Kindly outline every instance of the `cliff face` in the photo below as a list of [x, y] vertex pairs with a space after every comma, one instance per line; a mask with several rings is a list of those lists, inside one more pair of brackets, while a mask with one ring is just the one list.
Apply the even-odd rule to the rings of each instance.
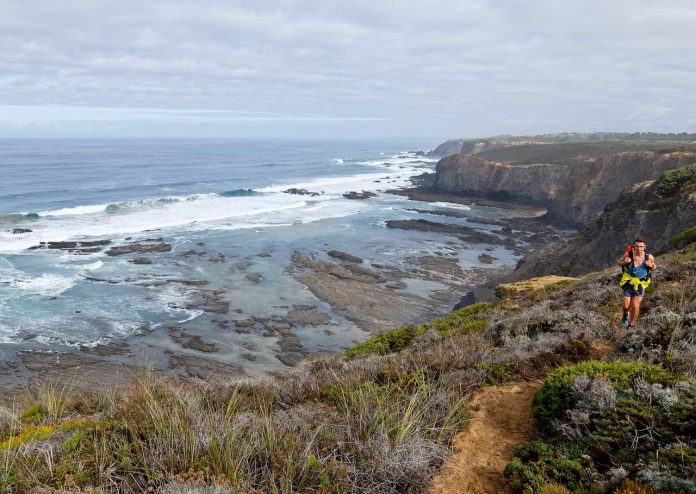
[[662, 172], [696, 162], [696, 150], [683, 150], [672, 152], [640, 151], [617, 152], [602, 156], [578, 156], [560, 163], [503, 163], [490, 161], [480, 156], [460, 154], [443, 158], [437, 165], [434, 189], [439, 192], [469, 195], [498, 199], [511, 199], [543, 205], [548, 209], [550, 220], [577, 226], [587, 225], [599, 215], [606, 204], [618, 196], [622, 189], [630, 184], [645, 180], [656, 179]]
[[551, 274], [561, 274], [567, 276], [575, 276], [602, 268], [615, 262], [629, 243], [639, 234], [647, 238], [647, 251], [654, 254], [668, 244], [669, 240], [681, 233], [696, 226], [696, 165], [665, 173], [659, 180], [643, 182], [631, 185], [622, 192], [617, 200], [607, 206], [601, 216], [570, 241], [554, 243], [524, 259], [518, 266], [513, 275], [513, 279], [524, 279], [529, 277]]
[[465, 139], [451, 139], [441, 144], [427, 154], [427, 156], [439, 158], [459, 153], [473, 154], [490, 150], [528, 144], [586, 143], [591, 144], [605, 143], [624, 144], [631, 143], [635, 144], [660, 143], [666, 145], [688, 145], [696, 142], [696, 134], [678, 133], [661, 134], [657, 133], [603, 133], [559, 133], [528, 136], [518, 136], [504, 135], [492, 137]]
[[430, 157], [444, 157], [460, 153], [469, 154], [473, 154], [484, 151], [501, 147], [506, 145], [510, 145], [498, 139], [488, 139], [459, 139], [449, 140], [441, 144], [434, 149], [426, 154]]

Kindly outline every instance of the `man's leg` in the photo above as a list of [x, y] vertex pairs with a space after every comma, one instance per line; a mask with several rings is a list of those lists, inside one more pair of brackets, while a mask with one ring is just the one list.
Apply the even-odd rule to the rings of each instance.
[[632, 297], [630, 303], [631, 307], [630, 314], [630, 320], [629, 325], [634, 326], [637, 321], [639, 315], [641, 302], [642, 302], [643, 296], [637, 296]]
[[631, 305], [632, 297], [624, 293], [622, 304], [622, 309], [623, 313], [621, 321], [621, 326], [627, 326], [629, 319], [629, 312]]

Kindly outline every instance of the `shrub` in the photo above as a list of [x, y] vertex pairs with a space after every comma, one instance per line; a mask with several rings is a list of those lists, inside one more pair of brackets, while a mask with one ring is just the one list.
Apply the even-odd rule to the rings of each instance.
[[432, 329], [438, 331], [441, 335], [445, 336], [483, 330], [487, 325], [487, 321], [480, 318], [491, 310], [492, 304], [482, 302], [459, 309], [448, 315], [423, 324], [417, 327], [408, 326], [385, 332], [373, 337], [362, 343], [348, 349], [345, 353], [348, 358], [371, 354], [384, 355], [399, 352], [411, 345], [414, 340]]
[[596, 474], [590, 461], [583, 457], [581, 451], [570, 443], [557, 446], [540, 439], [519, 448], [514, 459], [507, 466], [505, 470], [505, 476], [509, 479], [511, 487], [520, 492], [524, 491], [537, 492], [549, 483], [558, 483], [575, 490], [584, 484], [591, 483]]
[[650, 487], [640, 483], [630, 480], [625, 480], [620, 487], [616, 490], [614, 494], [655, 494], [655, 490]]
[[44, 418], [46, 414], [46, 410], [42, 405], [38, 404], [34, 404], [29, 406], [25, 412], [21, 416], [22, 421], [29, 423], [37, 424], [41, 422]]
[[[553, 482], [563, 484], [575, 492], [601, 485], [616, 485], [628, 476], [660, 492], [696, 492], [696, 382], [656, 366], [638, 362], [596, 362], [592, 361], [558, 369], [550, 374], [536, 396], [534, 412], [548, 439], [539, 439], [520, 449], [506, 471], [516, 489], [520, 492], [531, 489], [535, 492], [543, 485]], [[640, 488], [635, 483], [625, 483], [622, 488]]]
[[406, 348], [414, 339], [417, 335], [417, 331], [415, 327], [411, 326], [401, 328], [385, 332], [371, 338], [366, 341], [351, 348], [345, 352], [347, 357], [352, 358], [362, 355], [374, 354], [381, 355], [398, 352]]
[[628, 387], [636, 377], [644, 377], [649, 383], [670, 380], [670, 373], [662, 368], [645, 364], [639, 361], [627, 363], [619, 362], [611, 362], [591, 361], [581, 363], [574, 366], [561, 368], [549, 375], [541, 389], [537, 393], [535, 397], [534, 415], [541, 426], [550, 424], [551, 420], [563, 418], [565, 411], [572, 407], [573, 385], [576, 378], [582, 375], [586, 375], [590, 378], [601, 376], [622, 387]]
[[696, 164], [686, 166], [667, 171], [661, 175], [657, 182], [657, 193], [663, 196], [672, 194], [685, 184], [696, 182]]
[[553, 484], [548, 484], [544, 486], [539, 489], [539, 494], [572, 494], [570, 490], [563, 486], [555, 483], [551, 483]]
[[669, 240], [668, 243], [669, 247], [673, 249], [680, 249], [685, 247], [695, 242], [696, 242], [696, 226], [691, 228], [683, 231]]
[[492, 309], [492, 305], [485, 302], [481, 302], [457, 310], [448, 315], [430, 322], [420, 325], [417, 333], [422, 334], [430, 329], [434, 329], [445, 335], [449, 335], [484, 329], [488, 323], [480, 317], [486, 314]]

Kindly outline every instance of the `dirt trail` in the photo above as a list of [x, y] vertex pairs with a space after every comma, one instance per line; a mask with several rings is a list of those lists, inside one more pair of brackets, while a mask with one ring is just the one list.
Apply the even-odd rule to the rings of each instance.
[[472, 420], [468, 428], [457, 436], [454, 441], [454, 456], [445, 464], [440, 473], [434, 479], [429, 494], [496, 494], [511, 493], [503, 474], [504, 467], [514, 454], [516, 446], [533, 438], [535, 430], [533, 418], [531, 413], [533, 396], [540, 386], [541, 382], [519, 382], [501, 386], [487, 387], [476, 392], [472, 400]]

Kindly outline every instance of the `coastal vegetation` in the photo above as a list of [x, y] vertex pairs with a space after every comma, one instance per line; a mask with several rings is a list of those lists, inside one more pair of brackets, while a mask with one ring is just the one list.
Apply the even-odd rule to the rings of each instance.
[[513, 487], [524, 492], [598, 492], [669, 492], [674, 486], [693, 493], [696, 402], [694, 316], [696, 312], [695, 243], [660, 258], [662, 279], [645, 305], [644, 321], [632, 334], [619, 334], [613, 321], [618, 301], [614, 269], [593, 273], [573, 282], [552, 285], [539, 292], [525, 292], [495, 304], [474, 304], [430, 323], [388, 332], [339, 355], [317, 358], [293, 371], [234, 382], [178, 382], [152, 371], [142, 371], [129, 387], [71, 396], [64, 388], [37, 393], [32, 404], [23, 410], [3, 409], [0, 431], [0, 484], [8, 492], [396, 492], [423, 491], [446, 458], [452, 437], [467, 426], [469, 394], [479, 387], [514, 380], [546, 377], [535, 401], [535, 415], [542, 425], [540, 438], [522, 447], [506, 470]]

